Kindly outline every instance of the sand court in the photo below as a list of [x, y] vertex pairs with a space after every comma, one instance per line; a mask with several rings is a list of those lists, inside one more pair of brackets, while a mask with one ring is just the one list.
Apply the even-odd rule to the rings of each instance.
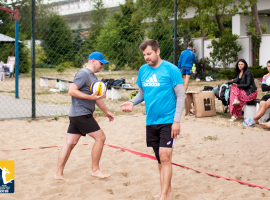
[[[112, 177], [101, 179], [90, 176], [91, 164], [91, 150], [94, 140], [89, 137], [82, 137], [70, 156], [64, 171], [66, 177], [70, 179], [70, 182], [60, 181], [54, 181], [52, 177], [56, 169], [59, 152], [65, 141], [67, 128], [69, 122], [68, 118], [61, 118], [57, 121], [48, 119], [34, 120], [9, 120], [1, 121], [0, 132], [0, 150], [1, 160], [15, 160], [15, 194], [0, 194], [0, 200], [21, 199], [88, 199], [98, 200], [131, 199], [152, 200], [160, 190], [159, 175], [156, 161], [146, 158], [118, 149], [107, 146], [104, 147], [100, 165], [102, 170], [106, 173], [110, 173]], [[214, 118], [196, 118], [188, 116], [182, 118], [181, 125], [181, 135], [177, 138], [173, 154], [173, 162], [187, 167], [269, 188], [270, 164], [269, 145], [270, 133], [259, 128], [248, 128], [220, 123]], [[213, 177], [177, 166], [173, 166], [172, 188], [174, 193], [174, 199], [270, 199], [270, 192], [265, 189], [256, 188], [219, 178]], [[107, 137], [106, 144], [117, 146], [154, 156], [152, 148], [146, 148], [145, 135], [145, 115], [136, 112], [137, 117], [128, 117], [124, 115], [116, 116], [114, 122], [108, 122], [108, 118], [102, 117], [96, 118]], [[56, 147], [42, 149], [38, 147], [52, 147]], [[209, 136], [216, 139], [211, 140]], [[26, 150], [19, 149], [33, 148]]]

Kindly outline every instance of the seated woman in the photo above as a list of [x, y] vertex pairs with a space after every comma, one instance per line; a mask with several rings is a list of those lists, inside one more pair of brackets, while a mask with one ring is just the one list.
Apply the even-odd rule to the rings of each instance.
[[247, 102], [256, 99], [257, 95], [257, 88], [255, 84], [253, 75], [251, 71], [248, 68], [247, 62], [243, 59], [239, 59], [237, 63], [235, 69], [235, 79], [230, 82], [228, 82], [228, 84], [232, 84], [230, 94], [230, 110], [231, 118], [229, 121], [233, 122], [234, 121], [242, 115], [242, 108], [246, 103]]
[[[263, 116], [268, 108], [270, 108], [270, 71], [270, 59], [267, 63], [267, 68], [269, 73], [263, 76], [262, 83], [262, 91], [266, 93], [265, 94], [260, 101], [259, 108], [254, 117], [252, 118], [248, 118], [244, 120], [243, 125], [245, 126], [254, 127], [259, 119]], [[260, 123], [260, 124], [264, 129], [266, 125], [267, 126], [268, 122], [267, 124], [263, 123]]]

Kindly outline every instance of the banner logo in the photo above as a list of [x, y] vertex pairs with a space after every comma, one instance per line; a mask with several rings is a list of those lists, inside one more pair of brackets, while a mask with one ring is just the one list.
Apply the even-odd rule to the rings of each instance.
[[14, 193], [14, 161], [8, 160], [0, 160], [0, 193]]

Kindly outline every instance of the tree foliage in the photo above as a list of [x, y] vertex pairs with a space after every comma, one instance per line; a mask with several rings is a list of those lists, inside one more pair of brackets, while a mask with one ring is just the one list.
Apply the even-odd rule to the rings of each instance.
[[[225, 0], [227, 1], [221, 0], [192, 0], [188, 1], [188, 3], [190, 7], [191, 6], [196, 9], [195, 10], [195, 15], [193, 19], [195, 21], [199, 24], [201, 31], [201, 37], [203, 37], [207, 36], [205, 32], [208, 32], [216, 27], [218, 28], [220, 32], [218, 36], [225, 34], [226, 30], [225, 26], [224, 28], [224, 23], [226, 23], [231, 17], [231, 15], [238, 14], [240, 9], [241, 11], [247, 12], [249, 7], [251, 7], [251, 4], [247, 4], [246, 0], [237, 0], [239, 1], [231, 0]], [[216, 23], [212, 23], [212, 21], [213, 17]], [[257, 0], [251, 0], [252, 2]], [[230, 29], [228, 32], [231, 31]]]
[[234, 34], [228, 33], [226, 33], [217, 40], [212, 40], [211, 45], [210, 45], [206, 48], [213, 48], [213, 50], [210, 54], [213, 63], [219, 61], [221, 62], [221, 66], [225, 68], [225, 69], [230, 66], [230, 64], [237, 61], [238, 59], [238, 52], [242, 50], [242, 46], [238, 44], [237, 40], [239, 37], [239, 36]]
[[96, 0], [94, 6], [95, 9], [91, 12], [90, 17], [89, 15], [90, 26], [86, 35], [85, 37], [82, 33], [82, 30], [78, 30], [77, 33], [77, 37], [81, 37], [79, 38], [82, 39], [83, 43], [75, 57], [75, 67], [81, 67], [84, 61], [86, 61], [88, 57], [91, 52], [96, 51], [95, 46], [97, 42], [97, 39], [100, 34], [100, 33], [103, 28], [107, 15], [107, 10], [104, 6], [102, 0]]
[[116, 65], [118, 69], [124, 68], [126, 64], [134, 68], [138, 67], [140, 59], [137, 59], [142, 56], [138, 48], [140, 43], [143, 41], [144, 32], [142, 29], [142, 19], [137, 20], [132, 18], [133, 14], [137, 11], [138, 7], [137, 8], [132, 0], [126, 0], [124, 5], [120, 5], [120, 11], [114, 13], [108, 17], [104, 25], [104, 28], [101, 30], [100, 35], [97, 39], [96, 49], [102, 52], [108, 60]]
[[189, 22], [183, 22], [177, 26], [177, 38], [178, 42], [177, 51], [177, 55], [181, 56], [180, 55], [182, 51], [186, 50], [189, 44], [193, 44], [192, 36], [192, 32], [189, 27]]
[[41, 45], [44, 49], [47, 59], [44, 63], [57, 65], [59, 64], [66, 61], [73, 61], [74, 57], [72, 51], [73, 53], [73, 40], [71, 31], [67, 24], [67, 23], [64, 18], [54, 13], [52, 14], [51, 14], [47, 24], [45, 25], [43, 30], [44, 30], [43, 40], [41, 44]]
[[171, 62], [173, 62], [173, 51], [174, 47], [173, 34], [173, 24], [171, 24], [169, 23], [169, 19], [167, 16], [165, 19], [161, 16], [157, 16], [155, 22], [151, 23], [149, 33], [148, 31], [147, 38], [158, 40], [161, 51], [161, 58]]

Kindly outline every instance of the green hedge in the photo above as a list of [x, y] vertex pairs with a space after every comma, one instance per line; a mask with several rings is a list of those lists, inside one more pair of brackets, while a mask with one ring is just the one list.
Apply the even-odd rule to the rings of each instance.
[[[254, 78], [261, 78], [268, 73], [269, 73], [266, 67], [264, 68], [261, 66], [251, 66], [247, 68], [253, 73]], [[234, 79], [235, 74], [235, 70], [233, 69], [225, 69], [227, 70], [222, 70], [218, 72], [222, 75], [218, 78], [223, 79]]]
[[230, 80], [235, 78], [235, 70], [233, 69], [225, 69], [227, 70], [222, 70], [218, 72], [222, 75], [218, 78], [221, 79], [226, 79]]
[[266, 66], [265, 68], [264, 66], [264, 68], [261, 66], [251, 66], [247, 69], [250, 69], [252, 72], [254, 76], [254, 78], [261, 78], [265, 75], [269, 73]]
[[36, 64], [35, 68], [54, 68], [57, 66], [55, 65], [43, 63], [39, 63], [41, 64]]

